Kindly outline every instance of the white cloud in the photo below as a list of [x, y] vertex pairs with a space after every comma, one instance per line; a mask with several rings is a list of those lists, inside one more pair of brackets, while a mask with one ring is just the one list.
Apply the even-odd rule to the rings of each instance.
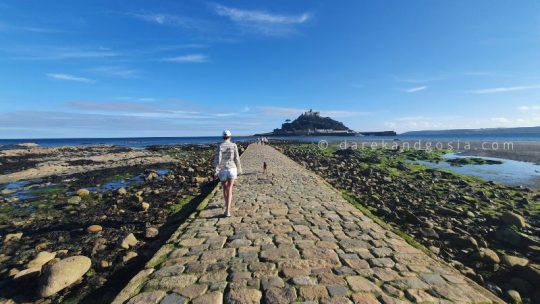
[[200, 119], [224, 119], [241, 114], [245, 117], [251, 116], [242, 112], [221, 112], [208, 109], [203, 111], [197, 110], [192, 110], [188, 103], [176, 103], [170, 104], [159, 102], [153, 98], [140, 98], [136, 100], [129, 98], [132, 100], [112, 101], [75, 101], [65, 104], [70, 108], [95, 114], [114, 113], [117, 115], [124, 115], [141, 117], [171, 119], [179, 118]]
[[217, 117], [227, 117], [236, 115], [238, 113], [231, 112], [229, 113], [218, 113], [214, 115]]
[[159, 25], [175, 27], [182, 28], [187, 30], [206, 31], [210, 26], [206, 21], [199, 19], [189, 17], [166, 14], [157, 13], [153, 14], [147, 14], [127, 13], [127, 15], [143, 21], [154, 23]]
[[477, 71], [472, 70], [474, 71], [469, 71], [463, 72], [464, 75], [469, 76], [493, 76], [497, 74], [497, 73], [493, 71], [483, 70], [475, 70]]
[[8, 25], [1, 23], [0, 24], [0, 32], [19, 32], [40, 33], [58, 33], [62, 32], [62, 31], [54, 29], [41, 27], [23, 26]]
[[536, 115], [531, 115], [527, 117], [506, 117], [502, 116], [496, 117], [477, 118], [473, 119], [460, 116], [435, 116], [431, 117], [425, 116], [416, 116], [398, 117], [384, 122], [384, 126], [393, 130], [400, 132], [423, 130], [441, 130], [464, 129], [492, 128], [507, 127], [519, 127], [536, 126], [540, 124], [540, 116]]
[[418, 86], [420, 87], [415, 87], [403, 90], [405, 91], [403, 92], [412, 93], [422, 91], [428, 88], [428, 86]]
[[0, 130], [7, 130], [11, 132], [4, 132], [11, 138], [33, 138], [40, 137], [44, 138], [79, 137], [111, 137], [166, 136], [219, 135], [224, 126], [232, 130], [237, 135], [246, 135], [264, 131], [264, 129], [258, 130], [253, 126], [259, 126], [257, 118], [248, 118], [240, 120], [233, 118], [214, 119], [216, 117], [206, 117], [200, 119], [194, 115], [160, 115], [137, 113], [133, 115], [128, 113], [111, 113], [107, 114], [41, 111], [20, 111], [18, 112], [0, 112]]
[[90, 79], [82, 77], [72, 75], [68, 74], [58, 73], [50, 73], [46, 76], [52, 79], [58, 80], [69, 81], [79, 82], [86, 83], [93, 83], [94, 81]]
[[540, 110], [540, 105], [525, 105], [523, 106], [519, 106], [518, 109], [519, 111], [523, 111], [525, 112], [527, 111]]
[[205, 44], [201, 44], [191, 43], [189, 44], [175, 44], [159, 46], [152, 49], [152, 50], [156, 52], [169, 51], [179, 50], [188, 49], [197, 49], [210, 47], [209, 46]]
[[152, 105], [129, 101], [116, 101], [110, 102], [88, 101], [74, 101], [67, 104], [70, 108], [79, 110], [96, 111], [100, 112], [105, 111], [124, 112], [149, 111], [156, 107]]
[[516, 86], [508, 87], [500, 87], [485, 89], [478, 90], [472, 91], [472, 93], [477, 94], [486, 94], [501, 93], [517, 91], [529, 90], [536, 89], [540, 89], [540, 84], [535, 85]]
[[91, 72], [105, 76], [112, 77], [116, 77], [126, 79], [140, 78], [140, 74], [139, 71], [121, 66], [99, 66], [101, 67], [97, 67], [93, 68], [87, 70]]
[[205, 55], [199, 54], [188, 54], [190, 55], [185, 55], [173, 57], [164, 58], [161, 60], [167, 62], [184, 63], [200, 63], [207, 62], [209, 58]]
[[45, 45], [22, 45], [20, 46], [16, 46], [8, 47], [0, 46], [0, 51], [2, 51], [15, 55], [14, 59], [29, 60], [58, 60], [81, 59], [91, 59], [117, 57], [121, 54], [105, 48], [93, 48], [93, 49], [73, 47], [61, 47]]
[[394, 76], [394, 80], [401, 82], [415, 84], [419, 84], [435, 82], [447, 79], [451, 77], [452, 77], [452, 75], [446, 72], [438, 72], [434, 73], [430, 73], [422, 74], [423, 73], [417, 74], [412, 74], [405, 76]]
[[216, 13], [219, 15], [228, 17], [232, 20], [238, 22], [253, 22], [264, 23], [287, 24], [299, 24], [307, 22], [311, 18], [309, 13], [305, 13], [298, 15], [280, 15], [268, 13], [268, 12], [252, 10], [244, 10], [225, 6], [221, 5], [216, 5]]
[[304, 13], [297, 15], [289, 15], [275, 14], [259, 10], [248, 10], [230, 7], [218, 4], [214, 6], [215, 14], [228, 18], [242, 28], [247, 31], [262, 33], [262, 34], [279, 36], [288, 35], [296, 32], [294, 26], [300, 25], [306, 23], [312, 19], [311, 13]]

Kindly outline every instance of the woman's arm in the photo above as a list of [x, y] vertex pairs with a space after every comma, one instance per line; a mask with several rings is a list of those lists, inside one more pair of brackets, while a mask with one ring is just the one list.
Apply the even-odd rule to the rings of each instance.
[[235, 144], [234, 153], [234, 161], [237, 167], [238, 174], [242, 174], [242, 169], [239, 155], [238, 148]]

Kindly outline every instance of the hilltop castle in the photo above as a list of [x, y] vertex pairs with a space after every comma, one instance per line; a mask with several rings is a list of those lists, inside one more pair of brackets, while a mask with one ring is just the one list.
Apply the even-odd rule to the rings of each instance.
[[392, 136], [397, 134], [393, 131], [375, 132], [367, 132], [359, 133], [347, 127], [341, 122], [335, 120], [329, 117], [322, 117], [318, 111], [314, 111], [311, 109], [304, 112], [292, 122], [289, 118], [282, 124], [281, 128], [276, 128], [272, 132], [261, 134], [256, 134], [256, 136], [351, 136], [374, 135], [379, 135]]

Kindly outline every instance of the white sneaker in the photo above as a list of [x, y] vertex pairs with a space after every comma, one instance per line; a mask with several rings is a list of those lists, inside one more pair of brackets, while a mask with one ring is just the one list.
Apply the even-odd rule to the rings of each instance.
[[231, 213], [230, 212], [226, 212], [225, 215], [227, 217], [231, 217]]

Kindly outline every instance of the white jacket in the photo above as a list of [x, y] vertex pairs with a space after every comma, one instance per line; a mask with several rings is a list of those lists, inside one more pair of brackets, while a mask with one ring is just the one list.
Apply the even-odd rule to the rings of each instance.
[[237, 168], [238, 174], [242, 174], [242, 170], [240, 160], [238, 149], [236, 144], [229, 142], [225, 141], [218, 146], [216, 152], [213, 164], [216, 173], [218, 173], [223, 169]]

